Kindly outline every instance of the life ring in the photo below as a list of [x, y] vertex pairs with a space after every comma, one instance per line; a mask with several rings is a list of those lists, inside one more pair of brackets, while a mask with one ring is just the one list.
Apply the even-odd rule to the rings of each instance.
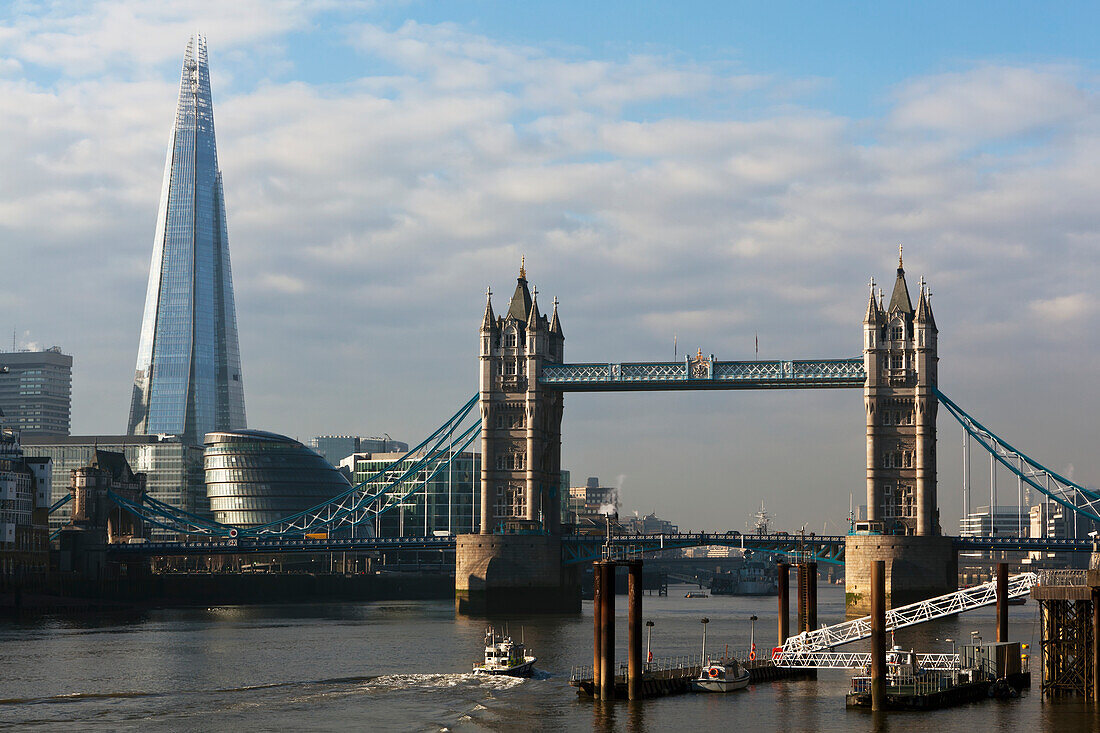
[[755, 661], [756, 659], [756, 654], [755, 650], [751, 650], [748, 656], [749, 660], [751, 661]]
[[719, 674], [719, 672], [717, 668], [712, 668], [708, 670], [708, 675], [712, 678], [717, 678]]

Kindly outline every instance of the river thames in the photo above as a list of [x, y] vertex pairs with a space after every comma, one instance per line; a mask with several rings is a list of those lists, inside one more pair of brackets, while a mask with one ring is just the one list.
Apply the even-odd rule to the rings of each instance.
[[[730, 695], [693, 695], [602, 705], [578, 696], [568, 683], [571, 665], [591, 662], [592, 606], [586, 601], [581, 616], [499, 617], [492, 620], [524, 638], [538, 660], [535, 679], [478, 678], [467, 671], [481, 656], [485, 620], [458, 616], [448, 600], [362, 603], [249, 606], [149, 610], [133, 616], [98, 620], [50, 618], [24, 622], [0, 621], [0, 654], [5, 664], [0, 683], [0, 728], [21, 730], [292, 731], [335, 730], [462, 731], [662, 731], [678, 729], [768, 731], [874, 731], [1100, 730], [1100, 717], [1080, 702], [1042, 702], [1037, 669], [1033, 674], [1033, 689], [1014, 701], [989, 701], [928, 713], [892, 713], [882, 716], [845, 708], [846, 671], [822, 671], [818, 679], [764, 683]], [[757, 647], [764, 654], [775, 642], [776, 598], [719, 597], [686, 599], [687, 586], [672, 586], [669, 597], [645, 596], [645, 618], [653, 620], [653, 654], [658, 657], [699, 652], [701, 617], [709, 616], [708, 645], [711, 650], [748, 648], [750, 615], [756, 614]], [[898, 632], [896, 643], [922, 651], [950, 651], [950, 639], [961, 640], [978, 630], [988, 641], [994, 633], [994, 610], [990, 608]], [[1032, 601], [1011, 609], [1011, 636], [1030, 645], [1038, 662], [1038, 606]], [[819, 619], [823, 624], [843, 620], [843, 586], [820, 586]], [[619, 660], [625, 660], [625, 596], [618, 599]]]

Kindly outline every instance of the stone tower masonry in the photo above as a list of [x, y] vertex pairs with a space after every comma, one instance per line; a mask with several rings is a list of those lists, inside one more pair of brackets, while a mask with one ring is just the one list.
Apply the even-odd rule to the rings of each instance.
[[849, 615], [862, 615], [870, 611], [870, 571], [872, 560], [883, 560], [886, 564], [887, 603], [892, 607], [949, 592], [957, 589], [957, 557], [950, 538], [941, 534], [937, 504], [936, 443], [938, 331], [931, 309], [929, 294], [922, 278], [916, 309], [912, 306], [900, 253], [896, 279], [889, 302], [885, 304], [873, 281], [863, 325], [865, 371], [866, 475], [867, 520], [856, 523], [846, 540], [845, 559], [846, 609]]

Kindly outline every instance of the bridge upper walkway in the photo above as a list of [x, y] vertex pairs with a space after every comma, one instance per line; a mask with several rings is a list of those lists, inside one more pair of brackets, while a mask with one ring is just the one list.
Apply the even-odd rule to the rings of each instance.
[[772, 361], [721, 361], [688, 357], [679, 362], [587, 363], [547, 365], [543, 369], [538, 384], [552, 389], [564, 391], [591, 391], [749, 389], [863, 388], [866, 378], [863, 358]]

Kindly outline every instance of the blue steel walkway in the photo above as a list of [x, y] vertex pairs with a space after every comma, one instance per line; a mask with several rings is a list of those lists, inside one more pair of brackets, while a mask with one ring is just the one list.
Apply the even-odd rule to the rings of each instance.
[[539, 381], [540, 385], [559, 391], [593, 391], [743, 389], [862, 388], [866, 379], [863, 358], [781, 361], [722, 361], [689, 357], [680, 362], [588, 363], [550, 365], [544, 366]]

